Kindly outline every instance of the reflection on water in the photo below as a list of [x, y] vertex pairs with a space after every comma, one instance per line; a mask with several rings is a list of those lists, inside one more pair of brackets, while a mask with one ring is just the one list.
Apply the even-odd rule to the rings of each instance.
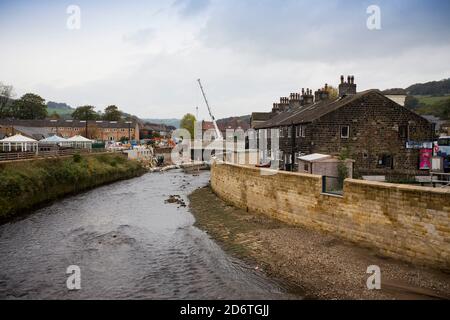
[[[172, 195], [178, 195], [188, 204], [187, 195], [198, 187], [204, 186], [209, 181], [209, 173], [205, 172], [195, 176], [178, 171], [148, 174], [138, 178], [109, 185], [60, 201], [23, 219], [0, 226], [0, 298], [7, 299], [78, 299], [109, 298], [160, 299], [280, 299], [289, 297], [279, 286], [245, 264], [225, 254], [205, 233], [193, 226], [194, 219], [187, 208], [177, 203], [164, 203]], [[81, 291], [69, 291], [66, 286], [66, 268], [70, 265], [78, 265], [81, 269]]]

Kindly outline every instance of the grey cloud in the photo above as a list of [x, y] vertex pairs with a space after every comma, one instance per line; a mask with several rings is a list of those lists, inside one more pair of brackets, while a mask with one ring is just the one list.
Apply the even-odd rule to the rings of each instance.
[[156, 35], [156, 31], [152, 28], [145, 28], [137, 31], [133, 33], [125, 34], [123, 37], [123, 41], [139, 46], [148, 44], [149, 43], [154, 39]]
[[288, 0], [284, 1], [239, 1], [231, 0], [219, 4], [212, 10], [210, 19], [200, 34], [201, 41], [210, 48], [228, 48], [238, 52], [245, 52], [269, 59], [303, 60], [326, 61], [367, 59], [382, 56], [394, 56], [419, 46], [428, 45], [442, 46], [446, 44], [441, 40], [450, 36], [450, 28], [435, 30], [432, 22], [425, 18], [412, 20], [401, 14], [409, 8], [407, 4], [393, 6], [386, 2], [381, 4], [382, 20], [382, 30], [369, 31], [366, 26], [368, 15], [366, 11], [371, 1], [355, 2], [334, 0], [325, 2]]

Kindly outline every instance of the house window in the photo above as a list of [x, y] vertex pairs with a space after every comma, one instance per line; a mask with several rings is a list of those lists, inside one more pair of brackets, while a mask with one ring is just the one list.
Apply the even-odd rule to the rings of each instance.
[[406, 139], [406, 141], [409, 137], [409, 131], [408, 127], [410, 127], [407, 125], [400, 125], [399, 128], [399, 137], [403, 139]]
[[296, 126], [296, 137], [305, 137], [306, 133], [306, 126], [300, 125], [301, 126]]
[[381, 167], [389, 168], [393, 169], [393, 159], [391, 155], [389, 154], [383, 154], [379, 156], [378, 161], [378, 166]]
[[349, 126], [341, 126], [341, 138], [345, 138], [343, 139], [349, 138]]
[[284, 137], [284, 128], [281, 127], [279, 130], [279, 135], [280, 137]]
[[292, 127], [288, 127], [287, 129], [288, 133], [288, 138], [291, 138], [292, 136]]

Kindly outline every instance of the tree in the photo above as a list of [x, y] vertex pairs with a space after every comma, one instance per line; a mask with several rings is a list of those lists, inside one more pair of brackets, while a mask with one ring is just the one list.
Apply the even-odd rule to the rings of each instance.
[[111, 106], [106, 107], [104, 111], [103, 118], [103, 120], [112, 121], [118, 121], [122, 119], [122, 113], [118, 108], [118, 107], [114, 105], [109, 105]]
[[329, 99], [333, 100], [334, 99], [338, 98], [339, 94], [338, 90], [332, 86], [328, 86], [327, 91], [329, 95]]
[[14, 101], [11, 108], [11, 116], [18, 119], [43, 119], [47, 117], [47, 107], [45, 103], [45, 99], [44, 99], [38, 95], [32, 93], [28, 93], [24, 95], [18, 100]]
[[195, 116], [189, 113], [185, 115], [184, 115], [182, 119], [181, 118], [180, 126], [182, 129], [186, 129], [190, 134], [192, 140], [194, 137], [194, 131], [196, 120]]
[[439, 115], [442, 119], [446, 120], [450, 120], [450, 98], [437, 103], [437, 108], [439, 111]]
[[53, 111], [53, 112], [50, 116], [51, 119], [56, 120], [60, 119], [61, 118], [59, 114], [55, 111]]
[[0, 118], [4, 118], [10, 116], [12, 101], [12, 97], [14, 96], [13, 89], [14, 88], [10, 85], [4, 85], [4, 84], [0, 82]]
[[98, 113], [94, 110], [95, 106], [86, 105], [85, 106], [81, 106], [76, 108], [74, 112], [72, 114], [72, 118], [78, 120], [98, 120], [100, 117]]
[[419, 106], [419, 100], [415, 97], [411, 95], [407, 95], [405, 99], [405, 107], [406, 107], [413, 110], [418, 108]]

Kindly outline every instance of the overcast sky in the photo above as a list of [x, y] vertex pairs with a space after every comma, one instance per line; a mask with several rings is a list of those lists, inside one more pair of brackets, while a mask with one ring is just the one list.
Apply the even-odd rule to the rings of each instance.
[[[73, 106], [89, 104], [101, 109], [110, 104], [116, 104], [124, 111], [148, 118], [180, 118], [187, 112], [194, 113], [198, 105], [200, 118], [208, 118], [196, 79], [201, 78], [215, 115], [221, 117], [249, 114], [254, 111], [269, 111], [273, 102], [280, 97], [307, 87], [315, 89], [327, 83], [336, 86], [340, 75], [353, 74], [359, 90], [374, 88], [406, 87], [413, 83], [450, 78], [450, 1], [400, 0], [371, 1], [351, 0], [255, 0], [79, 1], [46, 1], [0, 0], [0, 82], [13, 85], [18, 96], [28, 92], [37, 93], [47, 100], [67, 103]], [[378, 5], [381, 10], [381, 30], [369, 30], [366, 25], [369, 15], [366, 11], [370, 5]], [[80, 29], [67, 29], [67, 20], [71, 15], [66, 12], [69, 5], [77, 5], [81, 11]]]

